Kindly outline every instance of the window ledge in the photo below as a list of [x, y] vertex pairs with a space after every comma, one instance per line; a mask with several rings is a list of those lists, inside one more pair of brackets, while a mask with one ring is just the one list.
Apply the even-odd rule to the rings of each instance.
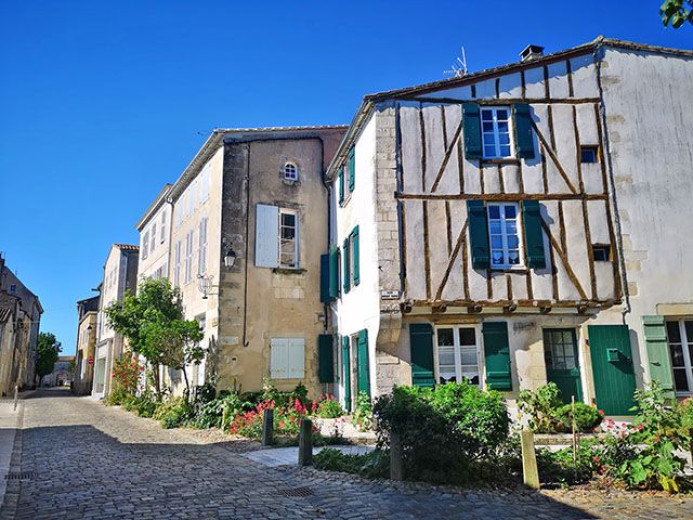
[[509, 157], [507, 158], [483, 158], [481, 161], [486, 164], [499, 164], [501, 165], [506, 164], [510, 164], [519, 165], [521, 162], [521, 160], [517, 158]]
[[490, 268], [489, 270], [493, 273], [505, 273], [524, 274], [528, 274], [531, 270], [523, 266], [519, 267], [511, 268], [513, 267], [505, 268]]
[[307, 272], [307, 270], [303, 268], [290, 268], [278, 267], [272, 269], [273, 273], [280, 274], [293, 275], [302, 274], [306, 272]]

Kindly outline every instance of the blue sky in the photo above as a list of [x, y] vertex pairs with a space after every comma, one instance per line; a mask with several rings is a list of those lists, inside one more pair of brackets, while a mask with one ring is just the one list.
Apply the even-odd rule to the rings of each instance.
[[558, 2], [552, 1], [352, 2], [119, 1], [115, 2], [6, 0], [0, 2], [0, 247], [9, 265], [40, 298], [45, 309], [40, 329], [55, 332], [66, 353], [74, 352], [77, 322], [75, 301], [89, 296], [102, 277], [104, 260], [112, 242], [137, 243], [135, 223], [165, 182], [174, 182], [212, 128], [348, 123], [364, 94], [440, 79], [464, 45], [470, 72], [514, 61], [527, 43], [537, 43], [551, 52], [592, 40], [597, 34], [670, 47], [693, 48], [693, 28], [663, 29], [658, 16], [659, 0]]

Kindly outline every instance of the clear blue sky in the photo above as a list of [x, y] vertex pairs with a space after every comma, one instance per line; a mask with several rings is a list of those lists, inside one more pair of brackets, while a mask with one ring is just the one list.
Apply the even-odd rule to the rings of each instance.
[[693, 28], [663, 29], [658, 16], [659, 0], [558, 2], [554, 1], [502, 1], [352, 2], [122, 1], [118, 2], [1, 0], [0, 13], [0, 250], [28, 287], [39, 295], [45, 309], [40, 329], [55, 332], [66, 353], [74, 353], [77, 321], [75, 301], [89, 296], [102, 277], [104, 260], [112, 242], [138, 243], [134, 225], [165, 182], [174, 182], [212, 128], [348, 123], [364, 94], [439, 79], [465, 45], [470, 72], [514, 61], [527, 43], [537, 43], [551, 52], [589, 41], [599, 35], [673, 47], [693, 48]]

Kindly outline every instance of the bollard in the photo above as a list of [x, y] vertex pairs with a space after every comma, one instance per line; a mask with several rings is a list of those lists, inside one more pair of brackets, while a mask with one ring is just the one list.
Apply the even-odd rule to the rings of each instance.
[[391, 480], [399, 481], [403, 481], [403, 451], [402, 440], [400, 434], [395, 432], [391, 432], [390, 439], [390, 476]]
[[263, 415], [263, 427], [261, 441], [261, 446], [271, 446], [273, 443], [273, 431], [274, 427], [273, 420], [273, 409], [265, 409]]
[[307, 418], [303, 418], [301, 422], [299, 440], [299, 456], [298, 460], [299, 466], [308, 466], [312, 465], [312, 421]]
[[14, 411], [16, 411], [18, 403], [18, 385], [15, 385], [14, 391], [13, 410]]
[[526, 430], [521, 430], [521, 437], [522, 459], [524, 484], [531, 489], [538, 490], [540, 486], [536, 457], [533, 432]]

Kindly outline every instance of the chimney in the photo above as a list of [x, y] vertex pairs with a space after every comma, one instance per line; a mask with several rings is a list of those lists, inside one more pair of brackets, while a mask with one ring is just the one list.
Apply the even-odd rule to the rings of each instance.
[[539, 57], [543, 56], [544, 47], [536, 45], [530, 44], [520, 53], [522, 63], [523, 62], [527, 62], [535, 59]]

